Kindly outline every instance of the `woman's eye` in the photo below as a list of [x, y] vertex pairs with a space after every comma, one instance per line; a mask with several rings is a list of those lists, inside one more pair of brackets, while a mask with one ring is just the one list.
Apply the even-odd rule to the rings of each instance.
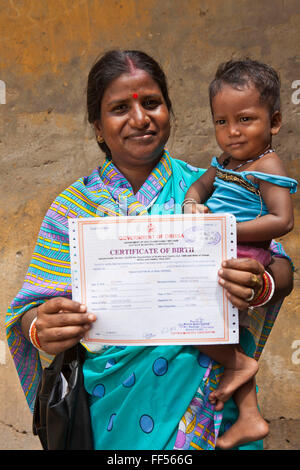
[[121, 105], [117, 105], [113, 108], [113, 112], [120, 113], [125, 112], [127, 108], [126, 104], [119, 104]]
[[159, 106], [160, 103], [156, 100], [152, 99], [147, 99], [143, 102], [143, 106], [148, 109], [154, 109], [158, 106]]

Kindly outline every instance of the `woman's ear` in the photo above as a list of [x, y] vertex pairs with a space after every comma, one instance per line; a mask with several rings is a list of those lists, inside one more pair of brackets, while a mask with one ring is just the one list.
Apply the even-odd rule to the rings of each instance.
[[282, 116], [280, 112], [281, 111], [275, 111], [272, 116], [271, 119], [271, 135], [275, 135], [278, 134], [282, 124]]
[[102, 136], [102, 132], [100, 122], [98, 119], [96, 122], [95, 120], [93, 124], [95, 132], [95, 133], [98, 143], [103, 143], [104, 141], [103, 137]]

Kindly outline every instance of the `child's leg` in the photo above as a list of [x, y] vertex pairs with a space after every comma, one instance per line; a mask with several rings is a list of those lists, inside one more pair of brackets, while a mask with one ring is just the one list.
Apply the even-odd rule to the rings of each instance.
[[232, 449], [232, 448], [245, 443], [262, 439], [268, 434], [269, 430], [268, 424], [262, 417], [258, 409], [255, 379], [253, 378], [242, 386], [234, 393], [233, 397], [239, 411], [239, 416], [236, 422], [221, 436], [217, 438], [216, 446], [222, 449]]
[[222, 409], [224, 404], [233, 394], [236, 390], [251, 379], [255, 375], [258, 370], [258, 364], [256, 360], [244, 354], [239, 346], [240, 345], [216, 345], [210, 346], [196, 346], [199, 350], [210, 357], [210, 358], [224, 366], [224, 372], [220, 381], [218, 388], [211, 393], [208, 399], [217, 406], [214, 408], [218, 411]]

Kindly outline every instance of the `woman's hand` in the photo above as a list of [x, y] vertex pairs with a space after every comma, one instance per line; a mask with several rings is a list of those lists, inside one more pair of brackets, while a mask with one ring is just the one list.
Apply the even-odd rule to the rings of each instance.
[[[254, 289], [254, 297], [262, 289], [262, 275], [265, 269], [259, 262], [254, 259], [248, 258], [240, 258], [238, 259], [232, 259], [224, 261], [221, 268], [218, 273], [220, 285], [226, 289], [226, 294], [228, 298], [235, 306], [241, 310], [247, 308], [251, 305], [247, 299], [251, 298]], [[270, 304], [274, 303], [290, 294], [293, 288], [293, 270], [290, 261], [286, 258], [273, 256], [271, 264], [267, 268], [275, 282], [275, 291], [273, 296], [270, 300]]]
[[248, 258], [240, 258], [236, 259], [232, 259], [224, 261], [221, 268], [218, 273], [220, 277], [219, 280], [219, 284], [226, 289], [226, 294], [228, 298], [234, 306], [241, 310], [249, 308], [249, 301], [246, 300], [250, 298], [254, 291], [254, 296], [261, 290], [263, 283], [262, 275], [264, 272], [264, 267], [259, 262], [254, 259]]
[[86, 333], [91, 327], [92, 323], [96, 320], [96, 316], [87, 312], [86, 306], [67, 298], [61, 297], [56, 297], [47, 301], [36, 308], [31, 310], [24, 315], [22, 319], [22, 328], [26, 337], [31, 320], [36, 316], [36, 328], [39, 341], [41, 345], [41, 349], [50, 354], [55, 355], [71, 347], [81, 340]]

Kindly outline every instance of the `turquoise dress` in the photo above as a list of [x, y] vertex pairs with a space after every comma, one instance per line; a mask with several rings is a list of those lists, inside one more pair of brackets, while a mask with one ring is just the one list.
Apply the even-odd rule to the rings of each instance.
[[[128, 347], [108, 347], [101, 351], [91, 351], [86, 344], [87, 350], [84, 368], [85, 385], [90, 397], [92, 424], [96, 449], [152, 449], [213, 450], [221, 426], [225, 428], [236, 420], [237, 410], [232, 400], [226, 403], [223, 413], [218, 413], [208, 401], [208, 395], [218, 384], [223, 368], [190, 346]], [[51, 205], [41, 225], [36, 246], [22, 287], [10, 305], [6, 318], [7, 340], [28, 405], [32, 411], [43, 364], [52, 359], [36, 349], [22, 334], [20, 319], [25, 312], [53, 297], [62, 296], [72, 298], [69, 243], [68, 219], [76, 217], [102, 217], [124, 215], [170, 214], [181, 213], [181, 206], [188, 188], [205, 171], [173, 158], [166, 152], [138, 192], [134, 194], [129, 183], [110, 160], [106, 160], [101, 168], [95, 170], [88, 176], [79, 179], [60, 194]], [[275, 320], [281, 303], [256, 314], [250, 327], [241, 338], [242, 345], [249, 353], [258, 359]], [[274, 243], [271, 248], [281, 256], [286, 256]], [[261, 444], [251, 443], [246, 448], [260, 448]]]
[[214, 183], [214, 191], [212, 195], [205, 203], [211, 212], [227, 212], [235, 215], [238, 222], [242, 222], [252, 220], [260, 216], [266, 215], [268, 212], [267, 208], [261, 197], [258, 184], [254, 182], [249, 176], [259, 180], [262, 180], [283, 187], [288, 188], [291, 194], [295, 193], [297, 189], [297, 180], [288, 177], [263, 173], [254, 171], [243, 171], [239, 172], [225, 169], [219, 164], [217, 158], [213, 157], [211, 164], [212, 167], [216, 168], [216, 177]]

